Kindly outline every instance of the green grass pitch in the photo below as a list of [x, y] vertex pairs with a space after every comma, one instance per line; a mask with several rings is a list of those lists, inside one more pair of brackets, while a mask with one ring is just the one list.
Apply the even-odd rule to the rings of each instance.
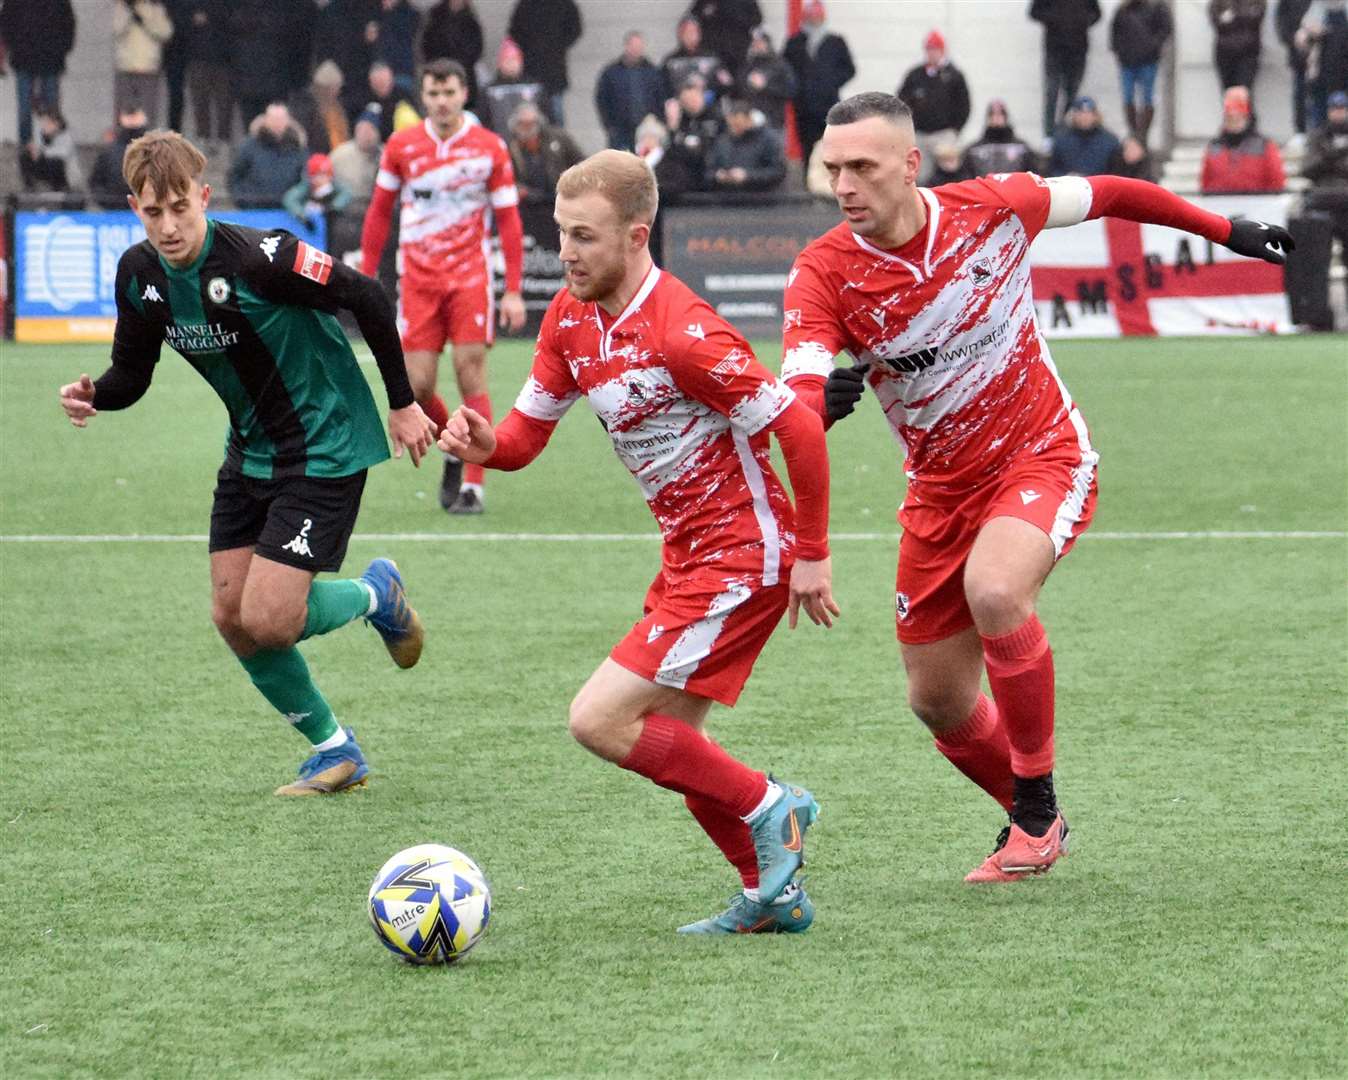
[[[564, 714], [573, 692], [634, 619], [658, 558], [648, 511], [585, 406], [576, 407], [530, 470], [490, 478], [485, 518], [450, 521], [435, 505], [438, 468], [387, 463], [373, 472], [346, 570], [382, 553], [398, 559], [430, 634], [421, 666], [398, 673], [371, 632], [359, 624], [302, 646], [340, 717], [356, 727], [373, 767], [369, 789], [338, 798], [284, 801], [270, 795], [303, 757], [302, 741], [268, 710], [211, 628], [204, 542], [17, 542], [19, 536], [203, 535], [226, 421], [209, 388], [169, 351], [145, 400], [76, 432], [58, 413], [56, 386], [106, 363], [106, 349], [0, 346], [0, 762], [0, 956], [0, 1068], [6, 1077], [424, 1076], [811, 1077], [1340, 1077], [1348, 1073], [1345, 1039], [1345, 534], [1348, 511], [1348, 345], [1343, 338], [1060, 343], [1054, 353], [1102, 452], [1100, 508], [1092, 530], [1050, 580], [1041, 607], [1057, 655], [1059, 792], [1073, 825], [1074, 853], [1048, 877], [1008, 888], [963, 886], [1002, 824], [992, 802], [953, 772], [908, 712], [892, 627], [898, 462], [873, 399], [832, 433], [834, 564], [841, 623], [775, 635], [736, 710], [713, 713], [714, 730], [745, 760], [811, 786], [824, 809], [808, 845], [817, 923], [802, 937], [684, 940], [672, 929], [717, 909], [734, 889], [733, 875], [673, 796], [585, 754], [567, 736]], [[401, 846], [447, 842], [478, 858], [494, 884], [494, 924], [477, 952], [453, 969], [411, 970], [386, 954], [362, 909], [372, 873]], [[503, 413], [527, 371], [529, 347], [511, 342], [493, 352], [493, 397]], [[621, 534], [601, 542], [559, 542], [558, 534]]]

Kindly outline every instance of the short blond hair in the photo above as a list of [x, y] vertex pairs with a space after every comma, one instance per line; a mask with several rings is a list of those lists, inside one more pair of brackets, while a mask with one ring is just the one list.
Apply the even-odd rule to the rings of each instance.
[[123, 157], [123, 175], [133, 195], [138, 197], [145, 184], [149, 182], [155, 194], [160, 197], [186, 193], [190, 189], [192, 182], [201, 179], [207, 163], [205, 156], [187, 139], [176, 131], [154, 130], [133, 140], [128, 146]]
[[557, 194], [565, 198], [573, 198], [592, 192], [602, 194], [617, 211], [622, 222], [652, 225], [658, 206], [658, 193], [654, 174], [642, 159], [626, 151], [607, 149], [594, 154], [563, 172], [557, 181]]

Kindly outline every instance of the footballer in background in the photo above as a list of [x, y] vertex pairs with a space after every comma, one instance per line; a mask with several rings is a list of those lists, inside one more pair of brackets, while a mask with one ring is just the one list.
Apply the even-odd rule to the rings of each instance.
[[317, 572], [339, 570], [353, 529], [368, 469], [389, 457], [388, 444], [373, 397], [335, 312], [350, 310], [374, 355], [389, 398], [388, 428], [397, 457], [406, 449], [416, 465], [432, 443], [435, 427], [412, 399], [392, 309], [379, 284], [286, 232], [251, 229], [206, 218], [211, 189], [201, 182], [207, 159], [187, 140], [175, 132], [153, 131], [129, 143], [122, 162], [131, 205], [148, 237], [121, 255], [116, 276], [117, 315], [110, 368], [94, 381], [87, 374], [60, 389], [60, 403], [74, 426], [82, 428], [99, 412], [126, 409], [146, 394], [165, 341], [208, 381], [228, 410], [229, 428], [211, 512], [209, 548], [213, 622], [261, 694], [311, 745], [296, 781], [278, 789], [276, 795], [303, 796], [336, 792], [367, 782], [368, 766], [351, 730], [339, 724], [295, 644], [363, 618], [380, 634], [396, 664], [404, 669], [418, 662], [424, 635], [420, 620], [407, 602], [400, 574], [390, 559], [375, 559], [358, 579], [316, 581]]
[[[1083, 418], [1055, 369], [1036, 319], [1027, 254], [1037, 233], [1107, 215], [1186, 230], [1242, 254], [1281, 264], [1292, 240], [1282, 227], [1218, 217], [1148, 182], [1110, 176], [1045, 178], [1014, 172], [928, 189], [915, 184], [921, 165], [909, 106], [889, 93], [862, 93], [835, 105], [828, 114], [821, 156], [845, 220], [805, 248], [789, 273], [785, 299], [783, 378], [831, 424], [850, 413], [869, 384], [906, 456], [907, 493], [898, 514], [902, 529], [895, 598], [897, 632], [913, 711], [934, 732], [937, 749], [1011, 815], [991, 854], [964, 879], [971, 882], [1008, 882], [1046, 871], [1065, 852], [1068, 830], [1054, 791], [1054, 665], [1047, 635], [1036, 614], [1037, 595], [1048, 575], [1090, 523], [1096, 504], [1096, 453]], [[851, 367], [834, 367], [841, 351], [858, 361]], [[980, 690], [986, 672], [992, 699]]]
[[[742, 888], [725, 911], [680, 928], [684, 934], [803, 932], [813, 919], [813, 907], [795, 875], [803, 863], [803, 838], [818, 810], [810, 791], [777, 781], [731, 757], [704, 729], [712, 702], [734, 705], [760, 652], [785, 611], [793, 628], [801, 607], [812, 621], [828, 626], [835, 615], [827, 541], [828, 467], [824, 430], [819, 417], [755, 359], [746, 341], [685, 285], [653, 264], [647, 244], [658, 201], [654, 176], [640, 157], [607, 149], [568, 169], [558, 180], [556, 210], [566, 282], [544, 316], [529, 377], [508, 417], [497, 427], [468, 406], [458, 409], [439, 438], [441, 448], [489, 468], [518, 470], [536, 458], [571, 405], [584, 396], [640, 487], [662, 532], [662, 566], [645, 597], [643, 616], [590, 677], [570, 706], [571, 734], [593, 754], [683, 795], [688, 809], [740, 875]], [[797, 501], [794, 509], [771, 464], [769, 432], [778, 439]]]
[[[437, 390], [440, 353], [448, 341], [461, 401], [481, 416], [492, 417], [487, 374], [487, 350], [493, 341], [496, 319], [488, 237], [494, 221], [505, 261], [505, 289], [498, 314], [501, 326], [518, 331], [527, 319], [522, 293], [523, 230], [510, 155], [504, 142], [464, 110], [468, 83], [465, 69], [452, 59], [435, 59], [421, 67], [418, 78], [426, 121], [393, 134], [386, 144], [361, 236], [362, 271], [375, 276], [387, 240], [395, 201], [400, 201], [399, 264], [399, 324], [413, 394], [439, 430], [448, 418], [448, 408]], [[440, 491], [440, 505], [451, 514], [478, 514], [484, 510], [483, 470], [449, 455], [446, 460]]]

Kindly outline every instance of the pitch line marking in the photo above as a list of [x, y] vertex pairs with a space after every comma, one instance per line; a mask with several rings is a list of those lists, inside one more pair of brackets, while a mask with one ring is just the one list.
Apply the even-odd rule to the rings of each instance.
[[[582, 533], [486, 532], [464, 533], [414, 532], [353, 533], [351, 541], [453, 543], [474, 542], [602, 543], [659, 542], [657, 533]], [[1079, 539], [1097, 541], [1252, 540], [1342, 540], [1348, 538], [1348, 530], [1284, 530], [1278, 531], [1116, 531], [1085, 532]], [[206, 543], [206, 534], [152, 534], [20, 534], [0, 535], [0, 543], [96, 544], [107, 543]], [[897, 542], [900, 534], [885, 532], [844, 532], [830, 534], [830, 540], [842, 542]]]

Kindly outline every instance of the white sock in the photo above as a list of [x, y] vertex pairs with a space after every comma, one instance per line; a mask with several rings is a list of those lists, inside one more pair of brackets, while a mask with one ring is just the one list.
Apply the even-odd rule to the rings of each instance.
[[774, 781], [769, 780], [763, 797], [755, 808], [747, 815], [742, 816], [741, 820], [747, 824], [751, 824], [784, 795], [784, 789]]
[[360, 581], [360, 584], [366, 589], [369, 594], [370, 598], [366, 614], [367, 617], [375, 613], [378, 607], [378, 598], [375, 589], [368, 582]]
[[[773, 906], [793, 902], [800, 892], [800, 888], [793, 880], [783, 891], [777, 899], [773, 901]], [[761, 903], [761, 894], [757, 888], [746, 888], [742, 890], [748, 900], [757, 903]]]
[[339, 725], [337, 731], [333, 736], [314, 746], [315, 751], [321, 753], [337, 748], [343, 745], [349, 740], [345, 729]]
[[460, 488], [461, 492], [472, 491], [481, 501], [484, 493], [482, 484], [476, 483], [463, 483]]

